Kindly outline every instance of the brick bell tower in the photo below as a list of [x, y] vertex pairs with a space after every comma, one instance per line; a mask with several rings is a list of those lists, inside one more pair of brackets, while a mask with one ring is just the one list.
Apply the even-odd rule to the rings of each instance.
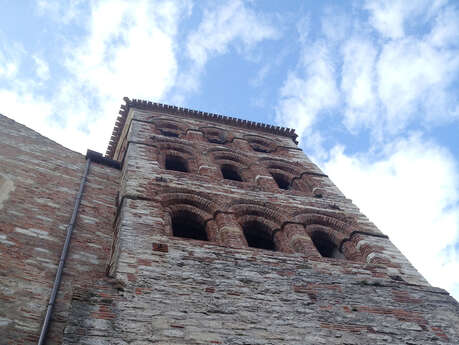
[[116, 281], [118, 293], [105, 309], [109, 316], [100, 318], [101, 299], [74, 299], [65, 338], [65, 344], [79, 343], [94, 344], [102, 340], [109, 344], [392, 344], [459, 343], [458, 305], [445, 291], [431, 287], [383, 233], [362, 214], [359, 210], [297, 146], [296, 135], [293, 130], [187, 109], [125, 98], [107, 153], [108, 158], [121, 162], [122, 169], [112, 247], [106, 273]]

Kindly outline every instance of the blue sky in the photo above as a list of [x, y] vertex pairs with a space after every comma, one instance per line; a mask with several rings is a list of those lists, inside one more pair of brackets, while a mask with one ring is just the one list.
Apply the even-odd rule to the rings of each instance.
[[0, 112], [83, 154], [88, 147], [104, 153], [123, 97], [145, 99], [295, 128], [300, 136], [300, 146], [403, 252], [432, 284], [447, 289], [459, 300], [459, 101], [459, 3], [452, 1], [265, 1], [120, 1], [39, 0], [35, 1], [0, 1]]

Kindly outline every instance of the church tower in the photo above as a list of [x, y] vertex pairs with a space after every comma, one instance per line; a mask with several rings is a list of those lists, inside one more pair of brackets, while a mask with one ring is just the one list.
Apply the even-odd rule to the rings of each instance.
[[[446, 291], [430, 286], [391, 242], [333, 183], [298, 147], [294, 130], [198, 111], [125, 98], [105, 158], [90, 152], [89, 159], [96, 157], [94, 170], [90, 170], [76, 227], [57, 302], [57, 314], [52, 317], [48, 344], [288, 344], [459, 344], [459, 305]], [[51, 286], [43, 283], [43, 291], [48, 293]], [[87, 242], [100, 248], [93, 252]]]

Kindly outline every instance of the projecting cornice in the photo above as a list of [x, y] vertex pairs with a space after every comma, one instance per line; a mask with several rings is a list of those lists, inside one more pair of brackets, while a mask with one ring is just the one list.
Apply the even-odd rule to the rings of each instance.
[[126, 121], [130, 108], [146, 110], [175, 115], [184, 116], [240, 127], [288, 137], [292, 139], [296, 143], [297, 134], [296, 134], [294, 129], [286, 128], [257, 122], [249, 121], [223, 115], [199, 111], [180, 107], [151, 102], [149, 101], [135, 99], [131, 100], [127, 97], [124, 97], [125, 105], [121, 105], [121, 108], [119, 112], [120, 116], [117, 118], [106, 153], [107, 158], [108, 157], [112, 159], [115, 151]]

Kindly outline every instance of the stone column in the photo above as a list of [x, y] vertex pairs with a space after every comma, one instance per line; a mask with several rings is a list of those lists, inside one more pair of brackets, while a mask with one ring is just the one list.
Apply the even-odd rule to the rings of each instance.
[[273, 240], [277, 250], [281, 252], [288, 253], [292, 253], [296, 252], [289, 246], [288, 240], [284, 232], [279, 230], [275, 232], [273, 236]]
[[278, 192], [279, 190], [277, 183], [275, 181], [270, 173], [263, 165], [257, 164], [252, 164], [250, 168], [254, 177], [254, 179], [256, 183], [263, 191], [274, 192]]
[[190, 129], [188, 130], [187, 130], [185, 138], [188, 140], [197, 142], [200, 141], [200, 142], [204, 141], [203, 133], [200, 130]]
[[288, 245], [294, 252], [301, 253], [307, 256], [321, 257], [317, 251], [311, 239], [307, 234], [305, 230], [303, 225], [290, 223], [283, 226], [283, 231], [287, 240]]
[[208, 158], [208, 157], [201, 155], [197, 155], [198, 159], [198, 173], [201, 175], [210, 177], [213, 179], [221, 179], [221, 175], [219, 170]]
[[242, 228], [236, 220], [233, 214], [227, 213], [218, 213], [215, 218], [218, 228], [220, 243], [225, 246], [236, 248], [242, 248], [249, 247], [243, 233]]

